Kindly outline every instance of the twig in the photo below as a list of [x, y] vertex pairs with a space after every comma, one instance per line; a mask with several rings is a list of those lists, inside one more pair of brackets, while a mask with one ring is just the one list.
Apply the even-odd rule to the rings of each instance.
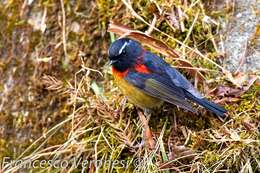
[[145, 141], [147, 145], [150, 149], [153, 149], [155, 147], [155, 143], [153, 139], [151, 130], [150, 129], [148, 124], [148, 120], [147, 120], [142, 112], [138, 111], [138, 113], [140, 120], [141, 120], [144, 132], [144, 135]]
[[64, 53], [65, 59], [65, 64], [66, 66], [69, 62], [69, 60], [67, 54], [67, 50], [66, 35], [66, 16], [64, 6], [64, 1], [62, 0], [60, 0], [62, 12], [62, 40]]
[[155, 27], [155, 25], [157, 21], [157, 15], [154, 14], [154, 18], [153, 18], [152, 22], [147, 31], [145, 31], [145, 34], [150, 35], [153, 31]]

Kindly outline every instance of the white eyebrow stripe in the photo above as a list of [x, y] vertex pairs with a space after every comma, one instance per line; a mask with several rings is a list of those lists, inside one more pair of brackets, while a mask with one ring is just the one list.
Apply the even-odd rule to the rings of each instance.
[[118, 55], [120, 55], [125, 47], [127, 46], [128, 42], [125, 42], [121, 48], [120, 49], [118, 53]]

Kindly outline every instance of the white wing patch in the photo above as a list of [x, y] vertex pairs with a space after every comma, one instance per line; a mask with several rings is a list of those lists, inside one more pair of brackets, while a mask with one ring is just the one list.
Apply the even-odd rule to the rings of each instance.
[[121, 48], [120, 49], [118, 53], [119, 56], [127, 45], [128, 43], [128, 42], [125, 42]]

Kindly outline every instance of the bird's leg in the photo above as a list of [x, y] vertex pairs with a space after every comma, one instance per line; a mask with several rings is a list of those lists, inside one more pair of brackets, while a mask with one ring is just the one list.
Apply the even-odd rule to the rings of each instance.
[[172, 121], [174, 128], [173, 128], [175, 133], [177, 133], [177, 123], [176, 118], [175, 109], [173, 112], [173, 116], [172, 119], [173, 117]]
[[[143, 114], [141, 111], [138, 111], [138, 113], [140, 120], [142, 123], [143, 128], [143, 132], [145, 143], [148, 147], [148, 148], [153, 149], [155, 145], [155, 142], [154, 142], [152, 133], [149, 127], [149, 119], [151, 115], [151, 114], [152, 113], [147, 114], [148, 113], [146, 108], [144, 112], [145, 113]], [[146, 117], [143, 115], [145, 114], [147, 117], [148, 115], [148, 119], [147, 121]]]

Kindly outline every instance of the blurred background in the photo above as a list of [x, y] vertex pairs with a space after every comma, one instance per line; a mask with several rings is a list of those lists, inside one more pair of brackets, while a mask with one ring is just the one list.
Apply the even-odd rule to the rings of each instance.
[[[220, 171], [241, 172], [256, 172], [260, 170], [259, 93], [259, 2], [252, 0], [222, 0], [218, 1], [190, 0], [121, 0], [62, 0], [58, 1], [48, 0], [1, 0], [0, 6], [0, 160], [6, 157], [16, 160], [66, 159], [70, 164], [66, 167], [54, 168], [47, 164], [44, 168], [19, 168], [19, 165], [2, 165], [2, 171], [37, 171], [41, 170], [85, 172], [154, 172], [158, 171], [195, 172], [216, 172]], [[139, 41], [148, 49], [163, 57], [185, 75], [207, 97], [216, 102], [225, 106], [230, 111], [229, 118], [224, 124], [203, 109], [199, 109], [199, 117], [172, 106], [166, 105], [152, 116], [149, 123], [156, 145], [152, 150], [144, 145], [143, 127], [138, 117], [136, 108], [125, 99], [114, 84], [107, 61], [107, 51], [110, 43], [120, 36], [128, 36]], [[98, 167], [90, 163], [87, 168], [73, 166], [71, 158], [80, 162], [80, 158], [91, 160], [124, 160], [130, 165], [127, 169], [119, 165]], [[137, 165], [132, 164], [135, 158], [142, 158], [142, 162]]]

